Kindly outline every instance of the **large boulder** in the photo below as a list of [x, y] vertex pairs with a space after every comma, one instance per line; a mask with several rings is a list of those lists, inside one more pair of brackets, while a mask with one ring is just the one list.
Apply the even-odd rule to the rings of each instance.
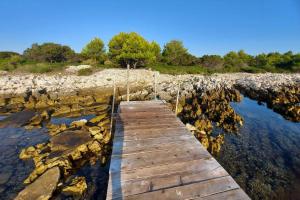
[[48, 170], [38, 178], [31, 184], [26, 187], [25, 188], [25, 189], [21, 191], [15, 199], [16, 200], [47, 200], [51, 198], [53, 193], [55, 190], [59, 181], [60, 177], [60, 171], [58, 167], [55, 167]]

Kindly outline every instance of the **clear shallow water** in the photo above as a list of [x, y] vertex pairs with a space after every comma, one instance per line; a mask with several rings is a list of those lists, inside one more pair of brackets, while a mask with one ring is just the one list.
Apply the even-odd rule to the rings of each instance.
[[224, 144], [219, 155], [215, 156], [221, 164], [235, 179], [246, 192], [254, 199], [300, 199], [300, 193], [299, 188], [300, 184], [300, 123], [296, 123], [285, 120], [282, 116], [265, 107], [264, 105], [258, 105], [256, 101], [251, 100], [245, 97], [242, 102], [231, 104], [236, 112], [244, 118], [244, 125], [237, 134], [226, 134]]
[[28, 131], [23, 128], [1, 128], [0, 131], [0, 194], [0, 199], [13, 199], [19, 191], [24, 188], [23, 182], [34, 168], [33, 161], [24, 161], [20, 160], [18, 156], [22, 149], [27, 147], [33, 145], [44, 142], [50, 137], [45, 133], [46, 129], [43, 129]]
[[[19, 155], [22, 149], [34, 145], [48, 141], [49, 137], [46, 128], [29, 130], [22, 128], [16, 128], [11, 127], [7, 128], [0, 128], [0, 199], [7, 200], [16, 198], [16, 195], [26, 186], [22, 183], [34, 169], [34, 164], [32, 160], [24, 161], [19, 159]], [[85, 176], [87, 181], [88, 189], [86, 193], [85, 199], [105, 199], [107, 180], [109, 168], [109, 165], [101, 166], [98, 161], [94, 166], [87, 165], [78, 171], [76, 175]], [[94, 117], [96, 115], [88, 115], [74, 118], [63, 117], [61, 118], [52, 118], [50, 123], [56, 124], [60, 124], [64, 123], [68, 125], [73, 121], [84, 119], [88, 120]], [[5, 118], [7, 116], [0, 116], [0, 120]]]

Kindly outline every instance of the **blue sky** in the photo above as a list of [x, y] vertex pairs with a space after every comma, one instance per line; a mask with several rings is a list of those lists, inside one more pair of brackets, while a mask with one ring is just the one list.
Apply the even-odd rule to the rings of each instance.
[[0, 0], [0, 51], [8, 50], [22, 52], [33, 43], [53, 42], [68, 45], [76, 51], [81, 51], [82, 47], [94, 37], [100, 37], [106, 44], [112, 36], [120, 32], [138, 32], [148, 40], [156, 40], [161, 46], [172, 39], [182, 40], [191, 53], [200, 56], [204, 54], [223, 54], [232, 50], [236, 51], [242, 49], [251, 54], [275, 51], [284, 52], [290, 50], [300, 53], [300, 0], [189, 0], [108, 0], [104, 1], [98, 0]]

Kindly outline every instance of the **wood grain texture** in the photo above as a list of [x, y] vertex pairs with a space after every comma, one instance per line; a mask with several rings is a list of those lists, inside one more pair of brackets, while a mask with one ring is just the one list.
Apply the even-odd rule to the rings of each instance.
[[185, 126], [162, 101], [135, 101], [133, 102], [121, 102], [119, 108], [116, 120], [115, 130], [113, 144], [113, 150], [111, 160], [107, 193], [107, 199], [149, 199], [153, 200], [160, 199], [250, 199], [233, 179], [225, 170], [207, 151], [191, 133], [187, 130]]

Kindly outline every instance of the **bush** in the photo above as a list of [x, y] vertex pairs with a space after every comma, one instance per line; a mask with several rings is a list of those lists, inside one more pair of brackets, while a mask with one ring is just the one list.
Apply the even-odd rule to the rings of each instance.
[[5, 58], [6, 59], [0, 59], [0, 70], [8, 71], [12, 71], [16, 69], [22, 62], [23, 64], [23, 61], [22, 57], [17, 54], [11, 54], [10, 56]]
[[63, 69], [65, 65], [60, 63], [33, 63], [29, 64], [26, 64], [21, 67], [18, 68], [18, 70], [23, 72], [38, 73], [46, 73], [56, 71]]
[[21, 55], [15, 52], [3, 51], [4, 52], [0, 52], [0, 60], [3, 59], [7, 59], [12, 57], [13, 56], [19, 56]]
[[33, 44], [31, 48], [26, 49], [23, 54], [26, 59], [31, 61], [42, 62], [56, 63], [57, 62], [65, 62], [75, 57], [75, 53], [71, 48], [67, 46], [63, 46], [59, 44], [51, 43], [45, 43], [41, 45], [35, 44]]
[[86, 68], [84, 69], [80, 69], [77, 74], [80, 76], [88, 76], [92, 74], [93, 72], [94, 71], [90, 68]]

